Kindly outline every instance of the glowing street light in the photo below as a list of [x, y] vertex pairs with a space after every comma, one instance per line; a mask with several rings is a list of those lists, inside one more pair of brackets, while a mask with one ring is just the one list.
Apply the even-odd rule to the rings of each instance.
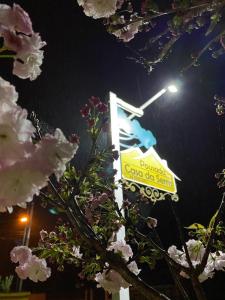
[[[29, 245], [31, 230], [33, 216], [34, 206], [34, 202], [32, 201], [30, 205], [28, 207], [27, 214], [21, 214], [18, 219], [18, 220], [20, 224], [24, 225], [24, 230], [23, 235], [22, 246], [26, 246], [28, 247]], [[18, 279], [16, 286], [16, 290], [20, 292], [22, 291], [23, 280], [22, 279]]]
[[[164, 88], [161, 90], [148, 100], [139, 107], [142, 111], [143, 110], [153, 103], [154, 102], [168, 91], [168, 92], [173, 93], [174, 93], [178, 92], [178, 88], [175, 84], [171, 84], [166, 88]], [[127, 118], [131, 119], [135, 117], [135, 114], [132, 114]]]
[[21, 215], [19, 218], [19, 223], [26, 225], [29, 221], [29, 216], [27, 215]]
[[174, 93], [178, 92], [178, 89], [176, 85], [172, 84], [168, 86], [167, 89], [169, 92]]

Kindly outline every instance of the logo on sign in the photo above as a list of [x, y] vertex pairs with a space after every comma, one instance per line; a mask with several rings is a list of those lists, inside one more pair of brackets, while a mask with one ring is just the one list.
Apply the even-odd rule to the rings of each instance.
[[148, 186], [171, 193], [175, 194], [177, 192], [175, 179], [180, 180], [168, 167], [166, 161], [161, 159], [153, 147], [149, 148], [144, 154], [139, 147], [133, 147], [128, 149], [121, 151], [121, 161], [122, 177], [127, 180], [128, 180], [144, 185]]

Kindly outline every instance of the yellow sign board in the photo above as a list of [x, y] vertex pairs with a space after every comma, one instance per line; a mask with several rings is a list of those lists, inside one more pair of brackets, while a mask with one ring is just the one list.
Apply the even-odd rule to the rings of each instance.
[[166, 161], [161, 159], [152, 146], [147, 152], [143, 153], [140, 148], [130, 148], [126, 150], [121, 151], [121, 162], [122, 176], [124, 179], [148, 186], [171, 193], [175, 194], [177, 192], [175, 179], [181, 180], [168, 168]]

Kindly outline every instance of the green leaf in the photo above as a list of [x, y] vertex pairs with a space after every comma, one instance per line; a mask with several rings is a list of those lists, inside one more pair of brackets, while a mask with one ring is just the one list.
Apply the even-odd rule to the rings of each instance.
[[196, 223], [194, 223], [192, 224], [187, 227], [185, 227], [186, 229], [191, 230], [205, 229], [205, 228], [202, 224]]
[[177, 28], [181, 26], [183, 22], [183, 20], [181, 16], [176, 16], [178, 15], [174, 16], [172, 21], [175, 28]]
[[154, 268], [156, 264], [156, 260], [148, 256], [142, 256], [139, 258], [139, 262], [142, 263], [147, 263], [150, 268], [150, 269], [154, 269]]
[[213, 14], [211, 17], [211, 21], [207, 31], [205, 35], [207, 36], [208, 35], [213, 31], [220, 20], [221, 18], [221, 14], [217, 13]]
[[218, 214], [218, 209], [211, 219], [208, 226], [209, 229], [213, 227], [215, 222], [215, 220]]
[[155, 13], [160, 11], [159, 8], [159, 7], [155, 1], [149, 0], [148, 0], [145, 5], [146, 5], [146, 10], [149, 12], [153, 12]]

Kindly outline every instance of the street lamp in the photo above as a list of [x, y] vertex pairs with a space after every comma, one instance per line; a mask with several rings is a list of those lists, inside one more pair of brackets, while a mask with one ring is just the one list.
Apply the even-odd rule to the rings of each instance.
[[[139, 107], [142, 111], [143, 110], [154, 102], [168, 91], [168, 92], [173, 93], [174, 93], [178, 92], [178, 88], [175, 84], [171, 84], [169, 85], [165, 88], [164, 88], [161, 90], [148, 100]], [[135, 114], [132, 114], [127, 118], [132, 119], [135, 117]]]
[[[22, 246], [26, 246], [28, 247], [29, 245], [31, 230], [33, 216], [34, 206], [34, 202], [32, 201], [28, 208], [28, 212], [27, 214], [23, 214], [19, 216], [19, 219], [18, 219], [21, 224], [25, 225], [24, 228], [22, 244]], [[23, 280], [19, 278], [16, 284], [16, 290], [20, 292], [22, 291]]]
[[24, 224], [22, 225], [26, 225], [29, 221], [29, 216], [24, 214], [18, 217], [20, 218], [18, 219], [19, 223]]
[[168, 89], [168, 91], [172, 92], [170, 93], [174, 93], [178, 92], [178, 89], [176, 85], [172, 84], [170, 85], [169, 85], [167, 89]]

